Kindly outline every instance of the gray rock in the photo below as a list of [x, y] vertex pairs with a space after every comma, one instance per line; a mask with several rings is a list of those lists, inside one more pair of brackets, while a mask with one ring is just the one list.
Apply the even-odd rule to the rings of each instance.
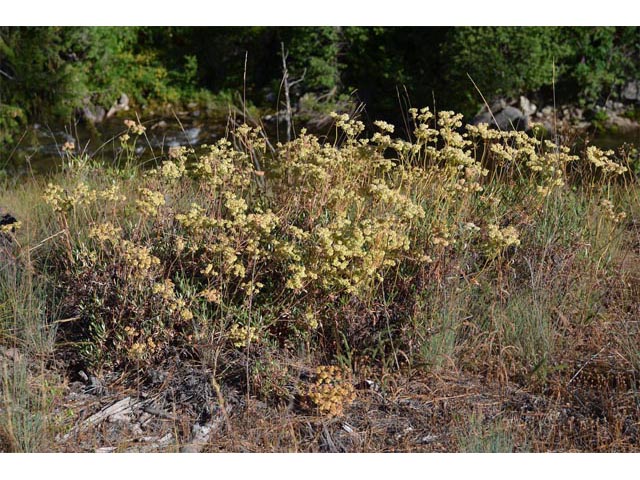
[[554, 111], [554, 108], [551, 106], [545, 106], [541, 111], [542, 114], [546, 116], [548, 116], [553, 115]]
[[483, 123], [487, 123], [490, 127], [505, 131], [515, 130], [524, 131], [528, 130], [530, 117], [538, 111], [537, 106], [524, 96], [520, 96], [518, 100], [509, 104], [506, 99], [500, 98], [493, 101], [487, 109], [487, 105], [472, 119], [471, 124], [476, 125]]
[[508, 104], [505, 99], [499, 98], [501, 99], [494, 100], [492, 104], [490, 106], [491, 111], [495, 113], [494, 114], [500, 111], [505, 108]]
[[614, 113], [608, 116], [607, 125], [616, 129], [620, 132], [629, 132], [637, 130], [638, 126], [636, 122], [629, 118], [624, 117]]
[[168, 127], [168, 123], [164, 120], [160, 120], [160, 121], [151, 126], [151, 130], [160, 129], [165, 129]]
[[82, 108], [82, 116], [86, 122], [93, 124], [100, 123], [105, 119], [106, 115], [106, 111], [103, 107], [99, 106], [91, 105], [87, 105]]
[[183, 132], [186, 142], [190, 144], [197, 144], [202, 129], [199, 127], [193, 127], [187, 129]]
[[519, 106], [522, 111], [524, 115], [530, 117], [535, 114], [537, 110], [537, 106], [534, 104], [527, 98], [523, 96], [520, 96], [519, 102]]
[[491, 113], [487, 111], [485, 111], [480, 113], [473, 118], [471, 123], [474, 125], [478, 125], [483, 123], [491, 125], [494, 125], [493, 121], [493, 117]]
[[495, 121], [500, 130], [513, 130], [524, 131], [528, 129], [529, 123], [529, 118], [520, 110], [514, 107], [507, 106], [495, 116]]
[[607, 100], [605, 103], [605, 109], [607, 109], [614, 112], [619, 112], [623, 110], [624, 108], [624, 104], [620, 102], [616, 102], [611, 100]]
[[529, 117], [520, 110], [511, 106], [506, 106], [498, 111], [488, 112], [486, 111], [479, 114], [472, 120], [472, 124], [477, 125], [481, 123], [489, 124], [492, 127], [505, 131], [515, 130], [524, 131], [528, 129], [529, 123]]
[[632, 81], [627, 83], [624, 87], [621, 93], [621, 96], [623, 100], [634, 102], [640, 101], [640, 81]]

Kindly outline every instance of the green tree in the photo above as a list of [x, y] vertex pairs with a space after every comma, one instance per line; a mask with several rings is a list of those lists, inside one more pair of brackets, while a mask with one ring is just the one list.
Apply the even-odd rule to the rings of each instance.
[[460, 109], [468, 112], [476, 109], [482, 102], [469, 77], [471, 77], [487, 100], [497, 96], [514, 96], [534, 91], [553, 82], [554, 61], [559, 74], [569, 67], [561, 62], [569, 52], [569, 48], [562, 40], [562, 29], [558, 27], [460, 27], [451, 30], [443, 45], [441, 54], [447, 61], [446, 81], [450, 89], [457, 95], [457, 99], [451, 98], [451, 103]]

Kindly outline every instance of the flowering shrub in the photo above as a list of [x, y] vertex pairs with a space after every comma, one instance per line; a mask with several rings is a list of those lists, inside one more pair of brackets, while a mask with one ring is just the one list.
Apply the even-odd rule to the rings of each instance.
[[[462, 116], [449, 112], [434, 114], [425, 108], [409, 110], [413, 124], [412, 141], [393, 138], [394, 127], [386, 122], [375, 122], [376, 131], [370, 138], [363, 135], [365, 124], [346, 115], [334, 115], [337, 142], [325, 143], [303, 130], [294, 141], [277, 145], [272, 156], [259, 130], [243, 125], [228, 139], [222, 139], [197, 156], [192, 149], [174, 147], [157, 167], [126, 183], [98, 177], [91, 183], [85, 170], [70, 177], [66, 185], [50, 183], [43, 195], [66, 233], [63, 259], [68, 265], [62, 282], [68, 293], [68, 307], [84, 319], [79, 334], [84, 341], [86, 358], [122, 362], [153, 362], [174, 345], [186, 345], [203, 324], [219, 330], [236, 349], [265, 344], [275, 325], [244, 325], [227, 313], [244, 308], [292, 324], [291, 334], [302, 331], [338, 338], [350, 329], [350, 319], [337, 320], [340, 302], [372, 302], [380, 290], [393, 291], [394, 284], [409, 284], [416, 275], [437, 275], [441, 265], [456, 252], [472, 250], [467, 268], [508, 268], [503, 252], [518, 249], [527, 239], [529, 223], [509, 215], [507, 192], [500, 189], [501, 182], [518, 185], [521, 204], [531, 205], [531, 215], [568, 182], [567, 165], [581, 160], [564, 147], [517, 132], [498, 132], [483, 125], [462, 127]], [[590, 146], [585, 159], [606, 173], [606, 182], [626, 169], [612, 159], [612, 154]], [[603, 216], [619, 223], [624, 217], [608, 199], [600, 207]], [[144, 135], [144, 126], [129, 120], [128, 131], [135, 136]]]

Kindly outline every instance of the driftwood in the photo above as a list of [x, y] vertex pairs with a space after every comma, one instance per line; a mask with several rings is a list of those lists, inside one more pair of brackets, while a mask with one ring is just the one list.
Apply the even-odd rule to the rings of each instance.
[[141, 409], [145, 412], [151, 415], [158, 416], [158, 417], [170, 420], [177, 422], [178, 420], [175, 416], [164, 411], [160, 409], [154, 407], [150, 405], [146, 405]]
[[[179, 421], [177, 417], [153, 405], [151, 399], [137, 399], [129, 396], [108, 405], [79, 423], [67, 433], [57, 438], [57, 442], [64, 442], [95, 425], [105, 422], [113, 422], [126, 421], [130, 422], [132, 427], [137, 427], [137, 431], [141, 437], [136, 441], [137, 445], [127, 449], [128, 452], [150, 452], [164, 449], [178, 442], [173, 433], [168, 433], [161, 437], [157, 436], [142, 436], [142, 428], [147, 423], [155, 416], [175, 422]], [[218, 430], [226, 420], [231, 409], [230, 407], [220, 407], [209, 420], [202, 424], [198, 422], [192, 426], [190, 440], [180, 448], [180, 452], [187, 453], [197, 453], [202, 451], [209, 441], [214, 432]], [[117, 447], [105, 446], [95, 449], [96, 453], [108, 453], [117, 451]], [[135, 424], [133, 423], [134, 417], [138, 417]]]
[[140, 406], [144, 402], [131, 397], [127, 397], [104, 408], [77, 425], [59, 439], [59, 441], [64, 441], [84, 430], [105, 420], [115, 421], [128, 416], [134, 413], [134, 409]]
[[203, 425], [197, 423], [192, 426], [192, 437], [190, 442], [182, 446], [180, 450], [181, 453], [197, 453], [201, 452], [208, 442], [214, 432], [218, 430], [227, 417], [231, 410], [231, 407], [222, 407], [219, 410], [217, 415], [211, 417], [211, 419]]
[[164, 449], [173, 443], [175, 443], [175, 439], [173, 433], [170, 432], [165, 435], [161, 437], [144, 437], [139, 440], [142, 444], [137, 447], [133, 447], [126, 450], [127, 453], [147, 453], [155, 451]]

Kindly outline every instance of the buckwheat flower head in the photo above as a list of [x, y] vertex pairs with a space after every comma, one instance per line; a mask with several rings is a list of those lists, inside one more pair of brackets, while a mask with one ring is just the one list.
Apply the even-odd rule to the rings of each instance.
[[384, 121], [377, 120], [373, 122], [375, 126], [379, 128], [381, 131], [389, 133], [393, 133], [395, 128], [394, 125], [391, 124]]
[[146, 127], [145, 127], [141, 124], [136, 122], [136, 121], [129, 119], [125, 119], [124, 122], [125, 126], [133, 133], [136, 135], [141, 135], [146, 131]]
[[109, 222], [105, 222], [97, 225], [93, 227], [89, 230], [89, 237], [97, 240], [102, 243], [107, 242], [114, 244], [118, 243], [120, 239], [122, 231], [120, 227], [115, 226]]
[[3, 225], [0, 226], [0, 232], [5, 233], [12, 233], [17, 230], [19, 230], [22, 226], [22, 222], [20, 221], [16, 221], [14, 222], [9, 224]]
[[620, 165], [610, 158], [615, 153], [611, 150], [603, 151], [594, 146], [589, 146], [586, 153], [587, 159], [594, 165], [600, 168], [605, 173], [620, 175], [624, 173], [628, 170], [627, 167]]
[[136, 205], [142, 213], [147, 215], [152, 216], [157, 214], [159, 208], [165, 205], [165, 201], [164, 196], [161, 192], [155, 192], [147, 188], [139, 188], [140, 199], [136, 201]]

